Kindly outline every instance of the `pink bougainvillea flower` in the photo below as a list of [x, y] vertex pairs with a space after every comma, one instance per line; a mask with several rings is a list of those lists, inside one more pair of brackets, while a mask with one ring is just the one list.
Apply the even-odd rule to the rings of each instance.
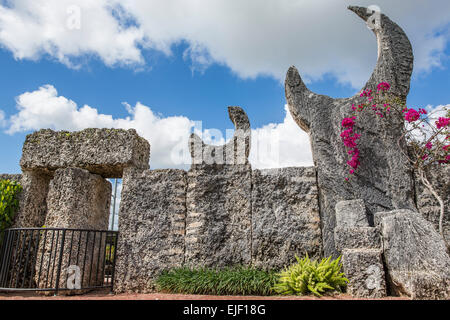
[[416, 121], [420, 118], [420, 114], [414, 109], [409, 109], [406, 113], [404, 117], [406, 118], [404, 119], [410, 123]]
[[390, 89], [390, 87], [389, 83], [385, 82], [382, 82], [377, 85], [377, 91], [386, 91]]
[[347, 161], [347, 164], [354, 169], [357, 169], [359, 165], [360, 165], [359, 160], [356, 160], [352, 158], [351, 160]]
[[344, 118], [342, 121], [342, 126], [346, 128], [350, 128], [354, 126], [355, 122], [354, 124], [354, 119], [352, 118]]
[[428, 154], [426, 154], [422, 156], [422, 160], [426, 160], [428, 158]]
[[437, 127], [437, 129], [439, 129], [443, 128], [447, 126], [449, 126], [450, 122], [450, 118], [440, 117], [439, 117], [438, 121], [435, 122]]
[[419, 113], [422, 114], [426, 115], [427, 113], [427, 111], [425, 109], [421, 108], [419, 108]]
[[424, 146], [429, 150], [432, 148], [432, 143], [430, 142], [426, 142], [428, 143]]
[[354, 174], [354, 169], [350, 169], [349, 172], [350, 174]]
[[442, 149], [446, 151], [450, 148], [450, 145], [445, 145], [447, 146], [443, 146]]

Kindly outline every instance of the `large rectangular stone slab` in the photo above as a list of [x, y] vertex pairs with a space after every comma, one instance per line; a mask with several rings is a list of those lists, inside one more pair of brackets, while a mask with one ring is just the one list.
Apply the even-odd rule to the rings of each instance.
[[379, 249], [344, 249], [342, 255], [342, 261], [344, 272], [349, 281], [346, 292], [355, 297], [374, 298], [380, 298], [386, 296], [386, 289], [385, 274], [382, 259], [382, 251]]
[[22, 170], [34, 170], [53, 171], [59, 168], [74, 167], [82, 168], [108, 178], [121, 178], [123, 169], [127, 167], [148, 168], [150, 149], [148, 141], [138, 135], [134, 129], [125, 130], [121, 129], [95, 129], [91, 128], [76, 132], [60, 131], [56, 132], [49, 129], [44, 129], [28, 135], [23, 146], [22, 156], [20, 163]]
[[192, 266], [199, 266], [220, 267], [234, 265], [249, 265], [251, 261], [251, 179], [252, 171], [250, 165], [193, 165], [187, 175], [187, 207], [186, 230], [186, 264]]
[[297, 167], [291, 168], [260, 170], [252, 170], [252, 263], [257, 267], [269, 269], [275, 268], [279, 269], [295, 262], [295, 255], [302, 257], [307, 253], [312, 258], [320, 258], [322, 254], [322, 239], [320, 225], [318, 194], [315, 171], [315, 167]]
[[47, 200], [47, 213], [45, 221], [46, 227], [70, 228], [104, 230], [108, 230], [108, 224], [112, 190], [111, 183], [99, 175], [89, 173], [87, 170], [76, 168], [57, 169], [52, 180], [51, 179]]
[[381, 249], [381, 241], [380, 236], [379, 229], [374, 227], [358, 227], [348, 228], [336, 227], [334, 231], [335, 235], [335, 244], [338, 251], [341, 252], [345, 249], [369, 248], [374, 249]]
[[[420, 213], [406, 210], [396, 210], [389, 212], [376, 213], [375, 217], [380, 226], [383, 244], [383, 255], [390, 281], [390, 287], [393, 293], [402, 294], [415, 298], [428, 299], [450, 299], [450, 259], [445, 242], [435, 229], [431, 222], [427, 221]], [[424, 273], [430, 275], [425, 277]]]
[[353, 200], [348, 200], [340, 201], [336, 204], [335, 208], [336, 212], [336, 227], [368, 227], [369, 224], [366, 212], [366, 208], [363, 199], [355, 199]]
[[121, 198], [119, 218], [119, 226], [120, 234], [118, 244], [114, 288], [115, 292], [153, 292], [155, 288], [155, 281], [158, 275], [164, 270], [182, 266], [184, 261], [185, 242], [184, 238], [186, 218], [186, 172], [182, 170], [169, 169], [165, 170], [139, 170], [130, 168], [125, 170]]

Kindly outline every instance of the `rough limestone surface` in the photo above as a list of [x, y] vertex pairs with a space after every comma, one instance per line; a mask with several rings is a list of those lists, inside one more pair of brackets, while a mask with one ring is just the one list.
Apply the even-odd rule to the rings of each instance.
[[104, 230], [108, 230], [108, 225], [111, 196], [111, 183], [99, 175], [89, 173], [87, 170], [76, 168], [57, 169], [50, 184], [47, 200], [47, 206], [48, 210], [45, 221], [46, 227], [70, 228]]
[[[325, 255], [338, 255], [334, 245], [335, 205], [340, 200], [363, 199], [368, 211], [369, 222], [372, 226], [372, 216], [375, 212], [399, 208], [415, 209], [412, 170], [404, 153], [399, 150], [398, 137], [402, 136], [403, 118], [392, 116], [381, 119], [372, 112], [361, 113], [354, 129], [361, 137], [358, 142], [361, 165], [349, 181], [345, 181], [350, 168], [346, 163], [349, 159], [340, 135], [343, 130], [341, 124], [342, 118], [352, 116], [352, 104], [358, 105], [366, 100], [358, 94], [350, 98], [342, 99], [334, 99], [330, 97], [313, 93], [305, 85], [295, 67], [291, 67], [286, 74], [285, 89], [289, 110], [294, 119], [301, 128], [310, 134], [314, 163], [318, 170], [318, 182]], [[404, 101], [409, 91], [411, 74], [413, 67], [413, 57], [411, 44], [402, 29], [385, 15], [381, 14], [380, 27], [373, 30], [377, 38], [379, 47], [378, 62], [370, 79], [363, 88], [375, 91], [378, 83], [385, 81], [391, 85], [390, 94]], [[373, 13], [362, 7], [348, 7], [366, 22]], [[406, 151], [406, 143], [402, 140], [399, 147]]]
[[360, 227], [368, 227], [369, 225], [368, 219], [364, 202], [362, 199], [358, 199], [354, 200], [340, 201], [335, 205], [336, 215], [336, 225], [343, 228]]
[[337, 250], [341, 252], [345, 249], [368, 248], [377, 249], [381, 249], [381, 243], [379, 229], [374, 227], [358, 227], [348, 228], [336, 227], [334, 231], [335, 233], [335, 242]]
[[[87, 170], [76, 168], [57, 169], [50, 184], [47, 200], [48, 211], [45, 220], [45, 228], [67, 228], [76, 229], [107, 230], [108, 224], [111, 195], [111, 183], [99, 175], [89, 173]], [[60, 279], [59, 288], [66, 288], [67, 281], [66, 272], [69, 266], [75, 265], [81, 268], [81, 287], [98, 286], [103, 282], [103, 271], [101, 267], [104, 258], [103, 251], [105, 246], [106, 236], [96, 232], [76, 232], [66, 231], [63, 243], [63, 231], [51, 231], [46, 235], [41, 233], [41, 240], [39, 245], [35, 279], [39, 288], [52, 287], [49, 281], [47, 285], [47, 279], [39, 279], [39, 272], [50, 275], [54, 287], [57, 277], [57, 265], [61, 262], [62, 275]], [[64, 244], [64, 248], [60, 257], [60, 248]], [[71, 291], [64, 291], [65, 294], [71, 294]]]
[[358, 249], [344, 249], [342, 255], [342, 262], [345, 274], [349, 281], [347, 288], [347, 293], [357, 297], [374, 298], [380, 298], [386, 296], [386, 285], [382, 260], [382, 253], [380, 249], [370, 249], [360, 248]]
[[406, 295], [414, 299], [450, 299], [450, 257], [444, 242], [431, 223], [425, 220], [420, 213], [404, 210], [399, 210], [380, 214], [377, 220], [380, 224], [384, 251], [384, 259], [390, 281], [390, 289], [395, 294]]
[[[430, 167], [426, 171], [427, 178], [435, 190], [440, 196], [444, 203], [444, 208], [443, 231], [446, 242], [450, 245], [450, 169], [450, 165], [435, 165]], [[440, 207], [438, 202], [429, 189], [425, 188], [417, 173], [416, 176], [416, 183], [415, 183], [417, 207], [420, 213], [422, 213], [427, 220], [433, 223], [437, 231], [439, 229]]]
[[248, 266], [251, 262], [251, 182], [252, 170], [250, 165], [193, 165], [187, 174], [187, 207], [186, 230], [186, 247], [185, 256], [187, 266], [208, 266], [219, 267], [239, 264]]
[[312, 258], [322, 258], [322, 245], [316, 177], [315, 167], [297, 167], [292, 168], [253, 170], [252, 177], [252, 262], [254, 266], [268, 269], [281, 268], [295, 262], [295, 255], [301, 257], [307, 253]]
[[108, 178], [121, 178], [123, 169], [127, 167], [148, 168], [150, 149], [148, 141], [138, 135], [134, 129], [125, 130], [121, 129], [96, 129], [91, 128], [76, 132], [56, 131], [45, 129], [27, 135], [23, 148], [20, 164], [23, 171], [40, 170], [51, 172], [59, 168], [74, 167], [81, 168]]
[[[116, 293], [123, 292], [151, 292], [155, 290], [155, 285], [154, 281], [161, 271], [182, 266], [184, 261], [184, 240], [186, 217], [186, 172], [182, 170], [169, 169], [165, 170], [139, 170], [130, 168], [125, 170], [119, 216], [119, 224], [120, 234], [118, 242], [114, 289]], [[213, 255], [212, 251], [206, 254]]]
[[42, 171], [24, 171], [19, 182], [22, 185], [23, 189], [19, 196], [19, 209], [14, 219], [13, 227], [17, 228], [32, 227], [41, 227], [44, 225], [47, 212], [47, 202], [46, 202], [51, 176]]

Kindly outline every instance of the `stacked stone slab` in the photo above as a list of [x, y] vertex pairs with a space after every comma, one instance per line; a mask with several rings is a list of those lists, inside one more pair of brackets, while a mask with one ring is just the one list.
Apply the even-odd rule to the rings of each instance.
[[382, 258], [382, 251], [379, 230], [374, 227], [370, 227], [367, 218], [366, 209], [363, 200], [359, 199], [355, 200], [341, 201], [336, 204], [336, 221], [337, 225], [334, 231], [335, 243], [336, 247], [342, 255], [342, 260], [344, 272], [349, 281], [347, 289], [348, 293], [357, 297], [374, 298], [378, 298], [386, 296], [386, 289], [385, 276]]
[[124, 174], [119, 220], [120, 233], [117, 251], [116, 273], [114, 286], [115, 292], [151, 292], [155, 290], [155, 279], [162, 271], [182, 266], [184, 261], [185, 242], [184, 238], [186, 218], [186, 196], [187, 180], [185, 171], [172, 169], [164, 170], [142, 170], [129, 168]]
[[450, 258], [444, 241], [432, 224], [419, 213], [411, 210], [395, 210], [387, 212], [380, 212], [375, 215], [375, 223], [380, 227], [384, 250], [383, 254], [387, 270], [390, 288], [393, 294], [409, 296], [413, 299], [450, 299]]
[[[382, 210], [400, 208], [415, 209], [412, 169], [406, 156], [406, 144], [404, 140], [397, 143], [404, 130], [404, 118], [392, 115], [382, 119], [373, 112], [363, 112], [359, 115], [355, 129], [361, 136], [358, 142], [361, 164], [350, 180], [346, 181], [350, 167], [346, 165], [349, 156], [340, 135], [343, 130], [341, 123], [344, 117], [350, 117], [354, 114], [350, 106], [368, 102], [365, 97], [360, 97], [359, 93], [351, 98], [337, 99], [314, 93], [307, 88], [295, 67], [291, 67], [287, 72], [285, 85], [286, 97], [290, 112], [299, 126], [310, 134], [314, 163], [318, 171], [318, 182], [325, 255], [337, 255], [333, 231], [336, 224], [335, 215], [335, 206], [338, 201], [349, 199], [363, 199], [367, 207], [370, 223], [374, 213]], [[380, 19], [380, 26], [373, 29], [378, 41], [379, 52], [377, 65], [371, 77], [363, 89], [377, 92], [377, 83], [386, 82], [390, 83], [389, 98], [397, 98], [401, 101], [405, 101], [409, 90], [413, 64], [413, 55], [411, 45], [403, 30], [382, 13]], [[366, 22], [371, 20], [373, 12], [362, 7], [348, 7]]]
[[187, 174], [187, 196], [186, 201], [187, 207], [186, 230], [186, 264], [190, 266], [211, 266], [218, 267], [234, 265], [249, 265], [251, 261], [251, 181], [252, 171], [250, 165], [193, 165]]
[[322, 257], [322, 239], [321, 235], [317, 186], [316, 181], [316, 171], [314, 167], [299, 167], [297, 168], [290, 168], [259, 170], [253, 170], [252, 178], [252, 264], [257, 267], [268, 269], [280, 269], [295, 262], [295, 256], [303, 257], [306, 253], [313, 259]]
[[138, 135], [134, 129], [125, 130], [121, 129], [96, 129], [90, 128], [80, 131], [74, 132], [60, 131], [56, 132], [49, 129], [44, 129], [27, 135], [23, 148], [20, 164], [23, 171], [42, 171], [51, 172], [60, 168], [74, 167], [88, 170], [89, 172], [100, 175], [106, 178], [121, 178], [124, 168], [132, 167], [148, 169], [150, 146], [146, 140]]

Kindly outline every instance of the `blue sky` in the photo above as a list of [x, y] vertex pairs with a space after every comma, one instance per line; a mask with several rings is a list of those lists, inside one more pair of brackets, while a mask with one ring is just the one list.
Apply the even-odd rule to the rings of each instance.
[[[247, 10], [255, 16], [241, 16], [224, 2], [218, 8], [210, 7], [208, 13], [222, 26], [209, 35], [208, 28], [214, 29], [214, 23], [204, 17], [205, 13], [194, 11], [185, 4], [178, 6], [186, 22], [163, 25], [157, 31], [151, 21], [161, 19], [161, 13], [171, 22], [174, 14], [168, 7], [156, 9], [156, 2], [146, 2], [143, 6], [154, 5], [156, 13], [141, 16], [144, 11], [132, 4], [120, 7], [126, 14], [127, 22], [108, 11], [107, 6], [116, 5], [115, 1], [99, 1], [99, 5], [91, 7], [86, 1], [69, 1], [79, 5], [83, 17], [96, 12], [95, 18], [104, 19], [104, 31], [95, 39], [88, 20], [82, 20], [81, 34], [48, 32], [61, 29], [56, 21], [45, 19], [52, 11], [35, 9], [33, 2], [22, 0], [13, 5], [0, 0], [0, 115], [0, 145], [1, 151], [0, 173], [18, 173], [22, 144], [27, 134], [42, 127], [73, 130], [84, 127], [78, 121], [100, 125], [137, 127], [156, 149], [150, 161], [152, 167], [179, 167], [168, 160], [167, 152], [182, 135], [187, 137], [191, 121], [202, 121], [203, 129], [216, 128], [224, 132], [233, 127], [227, 116], [227, 105], [239, 105], [245, 109], [255, 132], [266, 130], [268, 126], [281, 134], [280, 161], [267, 163], [261, 167], [311, 164], [311, 158], [307, 138], [286, 114], [283, 81], [288, 66], [294, 64], [299, 68], [312, 91], [336, 97], [349, 97], [360, 89], [376, 64], [376, 41], [361, 21], [345, 10], [347, 0], [338, 6], [333, 2], [299, 1], [294, 13], [287, 1], [264, 1], [276, 11], [273, 17], [253, 1], [239, 12]], [[404, 28], [412, 42], [416, 57], [416, 66], [408, 102], [410, 107], [443, 106], [450, 104], [450, 49], [449, 14], [442, 11], [449, 1], [433, 1], [426, 11], [413, 1], [399, 1], [393, 4], [387, 1], [379, 1], [387, 14]], [[311, 25], [304, 25], [295, 18], [320, 12], [325, 3], [340, 10], [335, 19], [343, 31], [352, 30], [341, 36], [343, 40], [334, 42], [335, 35]], [[417, 23], [413, 13], [418, 11], [435, 18], [433, 24]], [[136, 118], [124, 104], [134, 110], [151, 111], [149, 118]], [[85, 104], [98, 113], [79, 113]], [[66, 20], [68, 2], [59, 14]], [[110, 40], [106, 51], [100, 37]], [[63, 112], [57, 116], [58, 110], [71, 111], [66, 120]], [[238, 30], [226, 30], [232, 21]], [[289, 29], [294, 20], [298, 28]], [[268, 24], [269, 30], [257, 31]], [[126, 40], [115, 43], [123, 35]], [[283, 30], [290, 30], [295, 35], [287, 34]], [[19, 110], [29, 110], [20, 115]], [[97, 114], [113, 117], [107, 119]], [[401, 6], [408, 6], [403, 12]]]

